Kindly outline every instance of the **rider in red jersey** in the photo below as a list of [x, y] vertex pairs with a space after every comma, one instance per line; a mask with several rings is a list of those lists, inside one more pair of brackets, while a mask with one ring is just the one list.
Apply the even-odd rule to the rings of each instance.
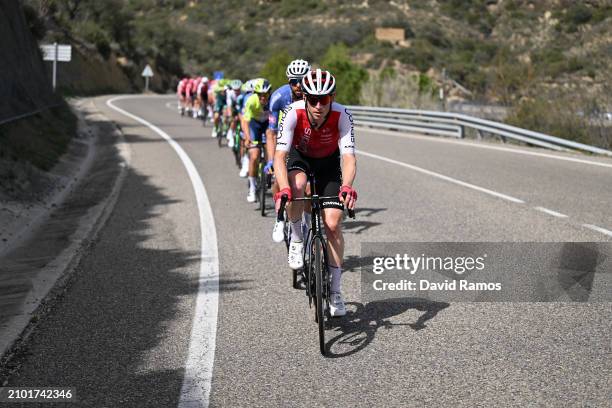
[[[316, 191], [323, 196], [338, 196], [333, 200], [323, 201], [323, 218], [330, 256], [329, 265], [331, 280], [330, 314], [335, 317], [347, 314], [341, 292], [341, 279], [344, 243], [341, 225], [344, 206], [354, 210], [357, 194], [352, 186], [356, 172], [355, 143], [352, 117], [347, 108], [333, 101], [335, 94], [335, 79], [330, 72], [318, 69], [308, 73], [302, 80], [303, 101], [294, 102], [286, 108], [279, 127], [279, 133], [274, 160], [274, 167], [280, 190], [275, 196], [275, 202], [284, 194], [290, 198], [303, 198], [307, 182], [307, 173], [313, 172], [316, 180]], [[288, 257], [289, 265], [295, 271], [303, 266], [302, 252], [303, 248], [302, 214], [304, 206], [302, 200], [288, 204], [287, 211], [291, 228], [291, 240]], [[342, 195], [346, 192], [346, 200]]]
[[177, 87], [177, 96], [179, 100], [179, 109], [181, 116], [184, 115], [186, 107], [187, 107], [186, 98], [186, 89], [189, 78], [185, 77], [186, 78], [181, 79], [178, 84]]

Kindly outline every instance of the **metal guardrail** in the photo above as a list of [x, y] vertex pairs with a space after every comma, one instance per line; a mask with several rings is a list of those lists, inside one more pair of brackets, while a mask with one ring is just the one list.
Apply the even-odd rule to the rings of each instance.
[[483, 131], [500, 136], [504, 142], [506, 138], [537, 146], [560, 151], [567, 151], [578, 150], [612, 157], [612, 151], [516, 127], [489, 120], [481, 119], [466, 115], [457, 113], [386, 108], [357, 106], [347, 106], [350, 110], [357, 125], [397, 130], [405, 130], [422, 134], [465, 138], [465, 127], [477, 130], [480, 139]]
[[13, 117], [7, 118], [0, 120], [0, 125], [2, 125], [22, 119], [32, 116], [45, 111], [49, 109], [57, 107], [61, 105], [62, 104], [58, 103], [50, 105], [22, 114]]

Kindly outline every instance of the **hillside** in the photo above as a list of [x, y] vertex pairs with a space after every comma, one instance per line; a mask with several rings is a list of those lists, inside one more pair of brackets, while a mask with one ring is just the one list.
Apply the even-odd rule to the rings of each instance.
[[[279, 65], [291, 57], [301, 57], [318, 64], [335, 59], [328, 51], [333, 44], [340, 44], [352, 64], [368, 73], [356, 75], [348, 88], [354, 95], [348, 102], [376, 103], [418, 107], [439, 107], [438, 90], [444, 88], [449, 99], [501, 104], [517, 110], [516, 123], [521, 124], [520, 106], [544, 96], [545, 101], [570, 99], [575, 113], [587, 110], [591, 116], [611, 110], [612, 4], [609, 0], [574, 1], [570, 0], [437, 0], [411, 1], [353, 0], [228, 0], [224, 1], [150, 0], [69, 0], [24, 0], [34, 13], [33, 26], [42, 26], [45, 32], [39, 38], [65, 40], [77, 44], [79, 49], [95, 54], [96, 63], [90, 65], [108, 72], [88, 76], [95, 83], [113, 73], [113, 80], [108, 81], [115, 88], [143, 88], [140, 73], [146, 63], [151, 64], [157, 74], [152, 84], [154, 90], [165, 91], [173, 87], [179, 75], [211, 74], [213, 70], [223, 70], [227, 76], [245, 79], [270, 70], [270, 63]], [[414, 89], [427, 98], [382, 98], [374, 92], [388, 81], [383, 78], [394, 78], [392, 89]], [[382, 27], [402, 28], [406, 39], [394, 43], [376, 40], [375, 30]], [[529, 122], [533, 126], [546, 130], [546, 126]], [[77, 93], [82, 86], [75, 85], [72, 90]]]

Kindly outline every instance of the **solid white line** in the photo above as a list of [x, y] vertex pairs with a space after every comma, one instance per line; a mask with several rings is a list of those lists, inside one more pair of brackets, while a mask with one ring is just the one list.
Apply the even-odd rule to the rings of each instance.
[[218, 306], [219, 269], [217, 237], [214, 219], [206, 191], [199, 174], [190, 158], [177, 142], [156, 126], [139, 117], [113, 105], [114, 101], [125, 99], [132, 99], [137, 96], [119, 96], [106, 101], [109, 107], [135, 120], [148, 127], [168, 142], [180, 158], [190, 178], [196, 198], [200, 221], [201, 239], [201, 258], [199, 278], [199, 285], [185, 374], [180, 396], [179, 407], [208, 407], [210, 399], [216, 341]]
[[491, 190], [481, 187], [456, 179], [441, 174], [399, 161], [360, 150], [356, 153], [380, 160], [408, 168], [413, 170], [465, 187], [491, 195], [512, 202], [522, 204], [526, 202], [514, 197]]
[[367, 128], [368, 131], [385, 134], [396, 137], [416, 139], [442, 143], [450, 143], [462, 146], [466, 146], [484, 149], [496, 150], [513, 153], [541, 157], [572, 162], [609, 168], [612, 168], [612, 164], [581, 159], [570, 157], [560, 156], [552, 154], [528, 151], [518, 148], [513, 148], [497, 146], [494, 146], [483, 143], [452, 139], [448, 139], [440, 137], [435, 137], [418, 135], [404, 134], [397, 132], [382, 130], [375, 130]]
[[601, 233], [612, 237], [612, 231], [606, 229], [595, 225], [589, 224], [581, 224], [585, 227], [590, 229]]
[[540, 206], [536, 207], [533, 207], [537, 210], [548, 214], [559, 218], [568, 218], [568, 216], [564, 214], [557, 212], [553, 210], [548, 209], [544, 207], [538, 207]]

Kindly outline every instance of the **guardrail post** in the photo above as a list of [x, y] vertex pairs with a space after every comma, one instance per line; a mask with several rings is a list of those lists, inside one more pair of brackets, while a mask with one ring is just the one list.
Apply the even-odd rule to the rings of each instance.
[[483, 140], [484, 136], [483, 131], [481, 129], [477, 129], [477, 140]]
[[459, 133], [458, 137], [462, 139], [465, 138], [465, 126], [461, 125], [460, 127], [459, 125]]

